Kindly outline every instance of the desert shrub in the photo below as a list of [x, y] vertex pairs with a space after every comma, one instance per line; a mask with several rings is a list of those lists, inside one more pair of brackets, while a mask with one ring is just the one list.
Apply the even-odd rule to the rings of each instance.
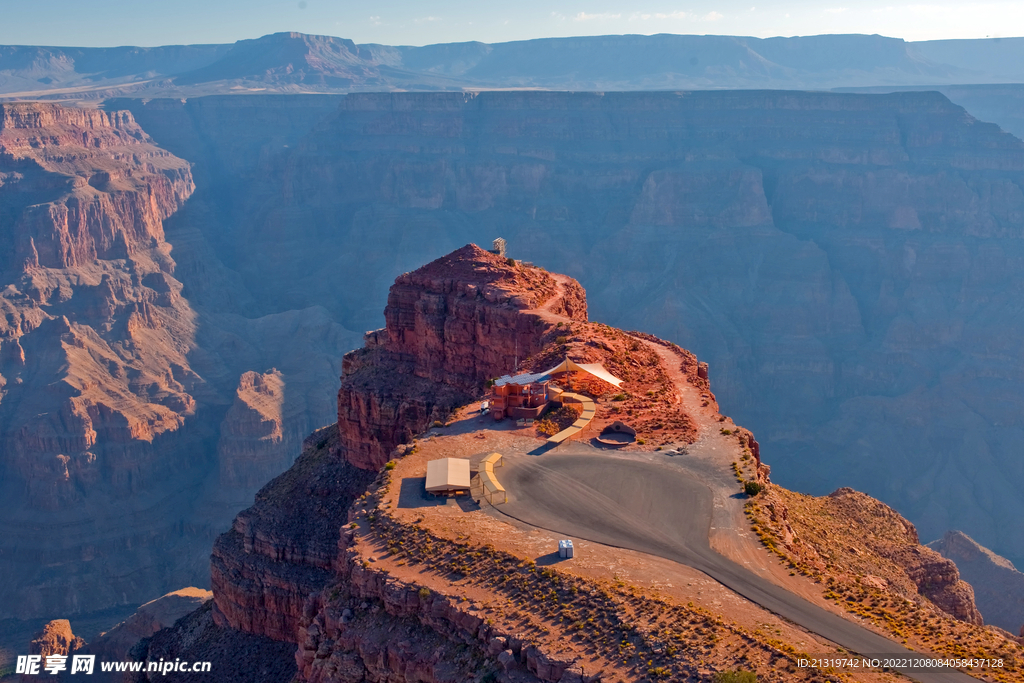
[[563, 345], [567, 343], [567, 337], [565, 336], [557, 336], [555, 342], [558, 344]]
[[535, 421], [535, 427], [538, 433], [545, 436], [552, 436], [558, 433], [560, 430], [556, 424], [552, 420], [546, 419]]
[[726, 428], [722, 428], [719, 432], [723, 435], [730, 435], [733, 433], [732, 430]]
[[714, 683], [757, 683], [757, 676], [754, 672], [734, 670], [736, 671], [725, 671], [715, 673], [712, 679]]
[[422, 599], [426, 599], [430, 597], [431, 593], [430, 589], [426, 587], [421, 587], [418, 592], [419, 597]]
[[511, 266], [515, 266], [517, 264], [516, 263], [515, 259], [511, 257], [507, 257], [506, 261], [507, 265]]
[[762, 485], [756, 481], [751, 480], [744, 482], [744, 492], [749, 496], [755, 496], [759, 494], [762, 490]]
[[624, 393], [618, 393], [612, 397], [613, 402], [614, 401], [624, 401], [628, 398], [626, 394]]
[[385, 464], [384, 469], [389, 471], [395, 469], [396, 465], [395, 461], [390, 461]]

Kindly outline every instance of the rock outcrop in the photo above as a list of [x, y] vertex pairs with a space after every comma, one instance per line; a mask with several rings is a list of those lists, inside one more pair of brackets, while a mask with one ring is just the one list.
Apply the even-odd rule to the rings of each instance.
[[443, 421], [449, 411], [483, 392], [486, 381], [515, 370], [517, 359], [524, 359], [540, 350], [542, 338], [553, 325], [528, 310], [542, 307], [584, 322], [587, 316], [585, 293], [575, 280], [559, 281], [541, 269], [519, 264], [470, 244], [397, 279], [390, 290], [385, 311], [386, 328], [367, 334], [365, 348], [346, 354], [338, 400], [338, 426], [344, 458], [358, 467], [376, 470], [386, 462], [397, 445], [405, 443], [435, 421]]
[[[133, 545], [174, 544], [181, 531], [171, 501], [180, 493], [172, 481], [202, 468], [204, 456], [193, 416], [206, 382], [190, 367], [189, 355], [195, 348], [195, 314], [182, 295], [161, 223], [185, 201], [194, 188], [188, 163], [156, 147], [125, 111], [112, 113], [39, 104], [0, 104], [0, 192], [3, 198], [3, 228], [0, 232], [3, 285], [0, 303], [0, 439], [4, 474], [2, 523], [5, 528], [0, 572], [7, 578], [0, 590], [0, 617], [65, 614], [109, 607], [160, 590], [163, 577], [133, 573], [150, 562], [131, 550]], [[162, 571], [181, 572], [195, 557], [181, 557]]]
[[39, 654], [45, 659], [49, 655], [68, 655], [82, 649], [85, 645], [85, 641], [73, 634], [69, 621], [65, 619], [57, 619], [47, 623], [42, 630], [30, 644], [30, 654]]
[[941, 611], [965, 623], [982, 626], [984, 620], [975, 603], [975, 594], [970, 584], [962, 580], [956, 564], [920, 542], [916, 527], [894, 510], [880, 501], [848, 487], [843, 487], [824, 497], [811, 497], [772, 486], [757, 504], [757, 519], [772, 538], [772, 547], [803, 573], [813, 575], [821, 582], [855, 583], [917, 602], [924, 598]]
[[172, 592], [140, 606], [138, 610], [127, 619], [88, 643], [87, 652], [96, 655], [99, 660], [112, 661], [123, 661], [127, 659], [128, 652], [141, 640], [152, 636], [162, 629], [171, 627], [181, 618], [197, 610], [212, 598], [212, 591], [189, 587]]
[[283, 415], [285, 385], [280, 371], [273, 369], [267, 373], [245, 372], [240, 379], [235, 399], [221, 426], [218, 448], [218, 460], [220, 471], [220, 482], [223, 486], [252, 488], [261, 486], [286, 468], [290, 463], [287, 452], [297, 450], [298, 444], [293, 441], [288, 449], [282, 447], [284, 422]]
[[1020, 632], [1024, 638], [1024, 575], [1008, 560], [983, 547], [964, 533], [957, 531], [949, 531], [940, 539], [929, 543], [928, 547], [955, 563], [963, 578], [973, 586], [977, 606], [987, 623], [1000, 627], [1012, 633]]

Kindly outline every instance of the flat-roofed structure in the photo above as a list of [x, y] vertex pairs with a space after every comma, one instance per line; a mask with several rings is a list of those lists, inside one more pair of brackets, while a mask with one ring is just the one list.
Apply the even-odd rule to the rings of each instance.
[[471, 487], [470, 464], [469, 459], [445, 458], [427, 462], [426, 491], [436, 495], [444, 495], [462, 492], [469, 492]]

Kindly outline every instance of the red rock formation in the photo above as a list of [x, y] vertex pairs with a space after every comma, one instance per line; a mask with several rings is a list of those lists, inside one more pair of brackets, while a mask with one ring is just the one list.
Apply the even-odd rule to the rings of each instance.
[[226, 486], [251, 488], [260, 486], [288, 466], [287, 452], [280, 446], [284, 438], [283, 429], [284, 380], [280, 371], [273, 369], [267, 373], [245, 372], [240, 379], [234, 402], [221, 425], [218, 458], [221, 485]]
[[470, 244], [413, 272], [399, 276], [391, 288], [385, 313], [386, 329], [368, 333], [364, 348], [346, 355], [338, 401], [338, 425], [344, 457], [359, 467], [377, 469], [387, 461], [394, 448], [482, 391], [487, 380], [514, 370], [517, 357], [521, 360], [540, 350], [542, 337], [552, 325], [528, 310], [542, 306], [577, 320], [586, 321], [585, 293], [575, 280], [561, 284], [541, 269], [519, 265]]
[[950, 530], [939, 540], [929, 543], [928, 547], [955, 563], [961, 574], [973, 587], [978, 607], [988, 624], [998, 626], [1011, 632], [1019, 631], [1024, 638], [1024, 592], [1024, 575], [1008, 560], [987, 549], [962, 532]]
[[47, 623], [42, 630], [30, 644], [30, 654], [38, 654], [44, 658], [51, 654], [67, 655], [84, 647], [85, 641], [81, 638], [74, 635], [71, 628], [70, 623], [67, 619], [57, 619]]
[[[167, 499], [169, 482], [203, 463], [196, 433], [185, 428], [197, 410], [194, 394], [205, 382], [189, 368], [189, 355], [194, 349], [195, 315], [182, 295], [161, 223], [188, 198], [194, 188], [188, 163], [154, 146], [127, 112], [109, 113], [44, 104], [0, 104], [0, 178], [5, 228], [0, 238], [0, 269], [7, 275], [0, 294], [0, 447], [7, 503], [0, 512], [0, 524], [10, 530], [0, 542], [0, 573], [8, 579], [0, 589], [0, 616], [73, 613], [151, 597], [158, 576], [136, 577], [126, 567], [149, 564], [131, 546], [168, 545], [181, 533], [176, 520], [154, 516], [154, 502]], [[79, 521], [78, 527], [63, 524], [69, 516]]]
[[272, 481], [257, 494], [254, 506], [239, 514], [231, 530], [217, 538], [211, 560], [211, 584], [215, 600], [214, 619], [217, 624], [282, 641], [293, 641], [306, 597], [323, 587], [330, 580], [336, 555], [339, 530], [347, 518], [347, 510], [354, 499], [363, 493], [374, 475], [368, 471], [356, 469], [337, 457], [338, 439], [336, 428], [323, 428], [289, 470]]

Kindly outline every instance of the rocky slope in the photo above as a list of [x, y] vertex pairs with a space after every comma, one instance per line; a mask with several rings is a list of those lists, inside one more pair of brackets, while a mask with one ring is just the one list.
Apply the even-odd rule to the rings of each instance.
[[[903, 93], [880, 96], [746, 91], [689, 93], [569, 93], [397, 94], [352, 96], [290, 147], [252, 162], [245, 183], [209, 198], [207, 220], [193, 223], [255, 298], [283, 310], [319, 305], [348, 331], [375, 328], [392, 278], [467, 242], [486, 244], [499, 235], [509, 239], [513, 255], [571, 275], [588, 287], [591, 310], [616, 327], [645, 329], [693, 350], [716, 368], [714, 391], [739, 422], [754, 429], [780, 483], [821, 495], [846, 484], [884, 500], [912, 520], [926, 540], [958, 527], [1015, 562], [1024, 554], [1020, 525], [1005, 525], [1023, 501], [1012, 482], [1022, 467], [1016, 452], [1021, 377], [1014, 362], [1022, 319], [1015, 308], [1023, 272], [1024, 147], [1020, 141], [976, 120], [935, 93]], [[168, 149], [186, 137], [206, 140], [225, 157], [238, 146], [238, 106], [210, 99], [130, 105], [146, 124], [189, 110], [188, 126], [161, 129]], [[271, 115], [284, 104], [250, 97], [245, 106]]]
[[558, 282], [543, 270], [508, 264], [503, 258], [470, 244], [396, 280], [390, 291], [385, 312], [386, 328], [367, 334], [365, 348], [346, 354], [341, 388], [338, 398], [338, 424], [344, 456], [352, 464], [370, 469], [381, 468], [397, 445], [411, 441], [411, 437], [481, 392], [487, 380], [515, 370], [516, 361], [540, 351], [542, 338], [553, 326], [538, 316], [521, 312], [545, 305], [564, 312], [573, 319], [586, 320], [586, 299], [581, 287], [575, 281]]
[[[151, 144], [129, 114], [67, 109], [45, 105], [3, 105], [0, 109], [0, 192], [3, 196], [3, 320], [0, 324], [0, 438], [3, 442], [3, 525], [11, 531], [4, 536], [3, 615], [34, 615], [49, 607], [64, 613], [107, 607], [142, 589], [132, 570], [147, 562], [128, 553], [133, 542], [145, 545], [153, 538], [172, 545], [179, 532], [168, 503], [182, 494], [168, 482], [203, 465], [195, 430], [189, 429], [204, 382], [189, 364], [196, 328], [195, 313], [182, 296], [161, 224], [194, 190], [188, 164]], [[160, 579], [154, 575], [140, 580], [151, 590]], [[77, 525], [61, 524], [71, 515]]]
[[[0, 271], [2, 279], [0, 334], [0, 428], [4, 535], [0, 565], [8, 580], [0, 590], [0, 619], [68, 616], [148, 601], [184, 584], [208, 585], [208, 545], [261, 485], [290, 465], [304, 435], [333, 419], [339, 359], [355, 338], [317, 307], [264, 314], [193, 234], [179, 227], [173, 242], [164, 229], [173, 220], [190, 221], [183, 207], [195, 188], [189, 163], [156, 146], [128, 112], [65, 108], [51, 104], [0, 105]], [[184, 284], [172, 251], [184, 258]]]
[[1001, 627], [1024, 638], [1024, 575], [1008, 560], [997, 555], [961, 532], [951, 531], [938, 540], [928, 544], [930, 548], [956, 564], [962, 576], [973, 586], [978, 607], [987, 622]]

